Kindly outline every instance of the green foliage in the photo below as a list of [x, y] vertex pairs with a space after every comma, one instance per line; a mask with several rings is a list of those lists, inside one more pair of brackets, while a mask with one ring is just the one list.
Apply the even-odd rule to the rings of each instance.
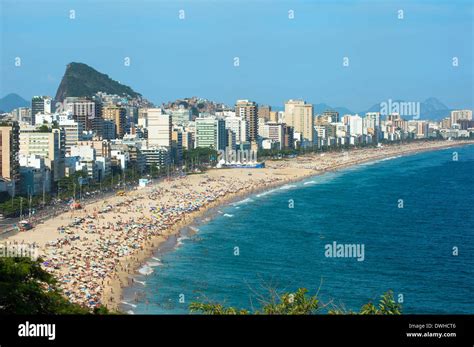
[[402, 314], [402, 308], [400, 304], [396, 303], [393, 296], [393, 292], [391, 290], [381, 295], [378, 306], [376, 306], [371, 302], [363, 305], [359, 312], [347, 311], [339, 308], [335, 308], [331, 310], [329, 310], [328, 314], [350, 314], [373, 315], [398, 315]]
[[[271, 302], [265, 304], [262, 309], [262, 314], [273, 315], [308, 315], [315, 314], [319, 308], [319, 302], [316, 295], [314, 296], [307, 296], [308, 290], [304, 288], [300, 288], [294, 293], [284, 293], [281, 297], [276, 295], [272, 296]], [[258, 310], [256, 313], [259, 314]]]
[[270, 300], [265, 299], [261, 300], [262, 305], [261, 309], [252, 313], [244, 309], [239, 309], [231, 307], [225, 307], [218, 303], [203, 303], [195, 302], [190, 305], [191, 312], [199, 312], [204, 314], [213, 315], [253, 314], [276, 315], [306, 315], [315, 314], [319, 309], [319, 302], [316, 295], [312, 296], [308, 295], [308, 290], [304, 288], [300, 288], [295, 293], [283, 293], [282, 295], [278, 295], [275, 291], [271, 291]]
[[[11, 197], [0, 204], [0, 213], [7, 217], [19, 215], [21, 208], [23, 213], [23, 214], [27, 213], [30, 206], [29, 198], [25, 196], [16, 196], [12, 199]], [[35, 209], [43, 205], [43, 198], [42, 193], [41, 195], [33, 196], [31, 199], [31, 208]], [[44, 201], [47, 205], [52, 199], [49, 194], [45, 194], [45, 198]]]
[[286, 157], [292, 155], [296, 155], [300, 153], [300, 149], [285, 149], [281, 150], [273, 149], [270, 150], [266, 149], [259, 149], [257, 154], [258, 158], [269, 158], [282, 157]]
[[53, 276], [41, 268], [41, 260], [31, 260], [30, 258], [18, 257], [14, 258], [10, 257], [2, 257], [0, 260], [0, 314], [85, 314], [89, 313], [88, 309], [75, 304], [71, 303], [64, 297], [56, 286], [56, 281]]
[[0, 192], [0, 203], [2, 203], [6, 201], [10, 201], [11, 199], [11, 197], [8, 192], [4, 191]]
[[35, 130], [38, 132], [47, 133], [51, 132], [51, 128], [48, 125], [44, 124], [40, 126]]
[[215, 149], [211, 148], [198, 147], [198, 148], [187, 150], [183, 150], [183, 163], [187, 171], [192, 171], [196, 168], [200, 169], [201, 171], [205, 170], [207, 166], [212, 165], [216, 165], [218, 157], [218, 153]]
[[[191, 303], [189, 307], [191, 312], [196, 312], [209, 315], [243, 315], [252, 314], [275, 315], [311, 315], [320, 313], [322, 308], [316, 295], [312, 296], [308, 294], [308, 290], [304, 288], [299, 288], [295, 293], [285, 293], [278, 295], [275, 291], [271, 291], [270, 300], [266, 299], [260, 300], [262, 304], [261, 309], [250, 312], [244, 309], [240, 309], [232, 307], [226, 307], [219, 303], [205, 303], [195, 302]], [[401, 314], [401, 305], [394, 302], [392, 290], [382, 295], [378, 307], [369, 302], [363, 306], [360, 312], [347, 311], [340, 309], [333, 309], [328, 311], [329, 314], [336, 314], [385, 315], [397, 315]]]
[[250, 313], [246, 310], [242, 309], [238, 309], [231, 307], [224, 307], [223, 305], [216, 303], [201, 303], [195, 302], [191, 303], [189, 307], [191, 312], [198, 312], [210, 315], [246, 315]]

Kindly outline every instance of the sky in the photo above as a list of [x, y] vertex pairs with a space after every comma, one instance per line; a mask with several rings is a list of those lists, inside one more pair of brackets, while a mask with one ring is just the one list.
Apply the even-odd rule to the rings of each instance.
[[[0, 97], [13, 92], [28, 100], [34, 95], [54, 95], [68, 62], [82, 62], [129, 86], [154, 103], [159, 103], [191, 96], [198, 96], [233, 105], [237, 99], [250, 99], [262, 104], [280, 106], [289, 98], [301, 98], [313, 103], [326, 103], [334, 107], [343, 106], [355, 111], [365, 110], [375, 104], [389, 99], [420, 102], [434, 96], [451, 108], [474, 108], [473, 77], [474, 6], [472, 1], [358, 1], [248, 0], [134, 1], [0, 0]], [[239, 57], [239, 66], [235, 66], [235, 57]], [[455, 57], [459, 65], [452, 66]], [[404, 19], [399, 19], [401, 9]], [[70, 18], [72, 10], [76, 18]], [[344, 66], [345, 56], [349, 64]]]

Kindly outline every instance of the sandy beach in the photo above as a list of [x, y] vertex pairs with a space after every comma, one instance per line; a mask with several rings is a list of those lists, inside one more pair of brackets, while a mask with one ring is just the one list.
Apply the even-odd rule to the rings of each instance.
[[93, 308], [102, 305], [114, 310], [118, 309], [122, 298], [122, 288], [130, 285], [134, 274], [159, 246], [172, 235], [177, 235], [183, 227], [190, 224], [209, 209], [250, 194], [330, 171], [362, 163], [414, 153], [472, 144], [474, 141], [433, 141], [344, 151], [320, 154], [310, 154], [296, 158], [266, 161], [266, 167], [258, 169], [212, 169], [204, 173], [172, 178], [153, 183], [145, 188], [127, 191], [125, 196], [114, 196], [106, 200], [88, 204], [82, 209], [61, 214], [36, 226], [31, 230], [11, 235], [1, 241], [19, 244], [34, 244], [44, 262], [43, 267], [57, 278], [60, 286], [69, 300]]

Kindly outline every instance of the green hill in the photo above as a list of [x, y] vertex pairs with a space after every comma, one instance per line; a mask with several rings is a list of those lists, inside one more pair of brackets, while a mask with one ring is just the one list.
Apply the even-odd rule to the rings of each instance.
[[57, 101], [62, 101], [67, 97], [82, 97], [91, 96], [100, 91], [110, 94], [124, 95], [129, 95], [132, 97], [137, 97], [141, 95], [128, 86], [120, 84], [120, 83], [112, 79], [106, 74], [101, 73], [86, 64], [73, 62], [68, 64], [64, 75], [58, 88], [55, 99]]

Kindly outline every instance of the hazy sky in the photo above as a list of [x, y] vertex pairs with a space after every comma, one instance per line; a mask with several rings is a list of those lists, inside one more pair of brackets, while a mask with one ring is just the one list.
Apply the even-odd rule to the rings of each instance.
[[[193, 95], [233, 104], [236, 99], [248, 98], [263, 104], [280, 105], [288, 98], [303, 98], [314, 103], [324, 102], [332, 106], [345, 106], [354, 111], [365, 110], [377, 102], [388, 100], [422, 101], [433, 95], [452, 108], [473, 107], [473, 26], [474, 8], [471, 1], [297, 1], [227, 1], [223, 0], [161, 1], [84, 1], [0, 0], [0, 29], [1, 73], [0, 98], [12, 91], [27, 99], [34, 95], [54, 95], [67, 64], [72, 61], [85, 63], [136, 90], [155, 103]], [[234, 67], [234, 57], [240, 57], [240, 67]], [[349, 57], [349, 67], [343, 67], [343, 57]], [[453, 56], [458, 58], [459, 67], [452, 67]], [[15, 57], [21, 57], [21, 66], [15, 67]], [[404, 19], [398, 19], [398, 10], [403, 10]], [[130, 57], [130, 66], [123, 65], [126, 57]], [[70, 19], [70, 10], [75, 10], [75, 19]], [[185, 19], [179, 19], [180, 10], [184, 10]], [[294, 19], [289, 19], [289, 10], [294, 10]]]

